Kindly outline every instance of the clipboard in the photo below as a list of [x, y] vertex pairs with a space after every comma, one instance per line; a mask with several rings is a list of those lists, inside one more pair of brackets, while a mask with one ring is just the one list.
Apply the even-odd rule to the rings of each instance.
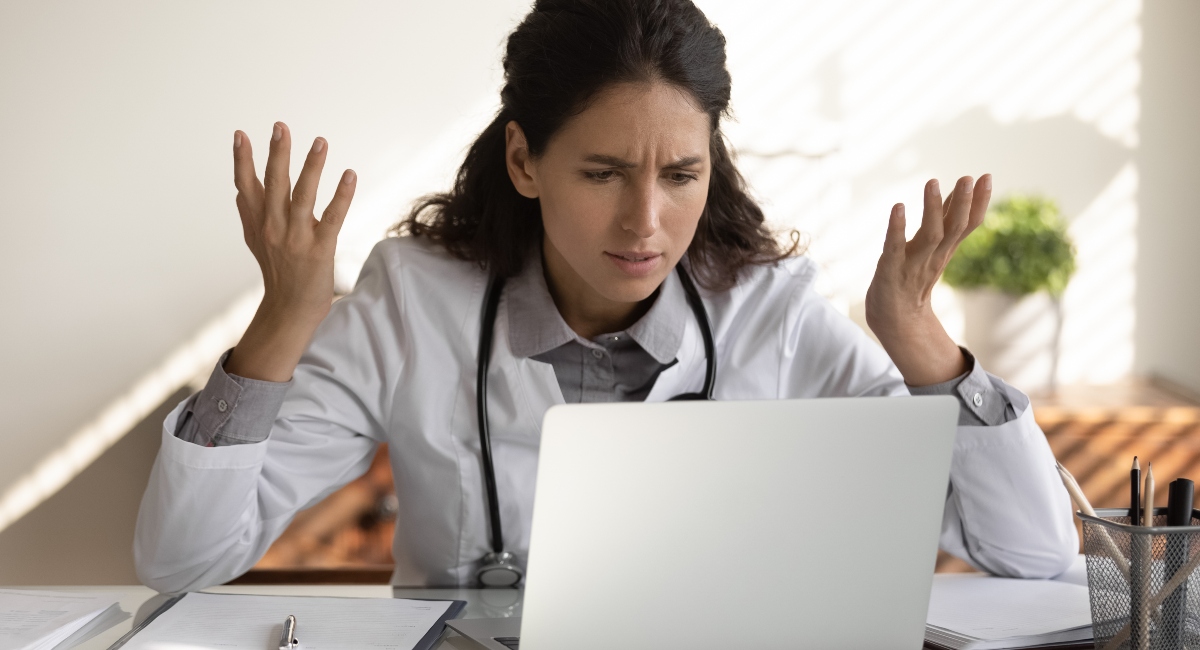
[[[434, 623], [422, 638], [413, 646], [413, 650], [431, 650], [444, 632], [446, 621], [460, 617], [467, 604], [467, 601], [457, 600], [406, 598], [405, 600], [414, 600], [444, 603], [449, 603], [448, 607]], [[159, 617], [184, 599], [189, 594], [185, 593], [168, 599], [109, 647], [108, 650], [118, 650], [151, 624]], [[285, 596], [289, 598], [344, 598], [348, 600], [359, 600], [351, 597], [307, 596]], [[255, 594], [205, 594], [210, 596], [241, 595], [250, 596]]]

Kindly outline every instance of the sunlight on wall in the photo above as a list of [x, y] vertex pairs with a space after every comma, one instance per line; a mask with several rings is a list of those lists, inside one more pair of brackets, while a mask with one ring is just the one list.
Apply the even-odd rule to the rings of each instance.
[[262, 297], [260, 289], [246, 294], [178, 349], [159, 366], [143, 377], [126, 393], [112, 403], [94, 419], [70, 435], [64, 444], [43, 459], [25, 475], [0, 495], [0, 532], [19, 519], [47, 498], [55, 493], [164, 402], [168, 397], [200, 375], [208, 376], [215, 359], [238, 341], [252, 317]]
[[[739, 164], [775, 223], [799, 229], [811, 238], [810, 254], [826, 271], [819, 285], [835, 304], [861, 320], [861, 303], [875, 267], [891, 203], [906, 203], [910, 237], [920, 222], [921, 188], [933, 176], [947, 189], [958, 176], [993, 172], [997, 197], [1009, 192], [1042, 192], [1057, 200], [1068, 218], [1079, 250], [1079, 270], [1064, 299], [1063, 342], [1059, 379], [1064, 382], [1109, 382], [1127, 375], [1132, 368], [1137, 175], [1132, 160], [1138, 141], [1140, 4], [1137, 0], [905, 1], [858, 0], [846, 3], [701, 0], [700, 5], [727, 36], [736, 120], [725, 129], [740, 156]], [[961, 339], [961, 309], [952, 292], [938, 291], [934, 302], [952, 336]]]

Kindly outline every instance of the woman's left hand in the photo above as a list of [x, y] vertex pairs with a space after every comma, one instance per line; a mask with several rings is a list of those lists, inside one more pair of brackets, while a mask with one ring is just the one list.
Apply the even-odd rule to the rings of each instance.
[[932, 290], [959, 244], [983, 221], [991, 195], [991, 175], [986, 173], [976, 182], [969, 176], [961, 178], [943, 204], [937, 179], [931, 180], [925, 185], [923, 222], [911, 241], [905, 241], [905, 212], [903, 203], [893, 206], [882, 254], [866, 297], [866, 321], [910, 386], [923, 386], [947, 381], [967, 372], [964, 355], [946, 332], [930, 306]]

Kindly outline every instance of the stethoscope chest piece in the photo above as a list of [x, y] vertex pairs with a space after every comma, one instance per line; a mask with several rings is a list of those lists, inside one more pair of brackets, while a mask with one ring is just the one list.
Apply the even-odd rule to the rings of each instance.
[[480, 584], [486, 587], [512, 587], [517, 585], [523, 577], [523, 571], [515, 564], [515, 556], [506, 551], [490, 552], [483, 557], [481, 567], [476, 571], [476, 576]]

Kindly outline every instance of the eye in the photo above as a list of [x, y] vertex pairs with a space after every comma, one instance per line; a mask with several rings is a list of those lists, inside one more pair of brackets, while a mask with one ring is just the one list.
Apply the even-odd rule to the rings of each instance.
[[673, 172], [668, 175], [669, 181], [677, 185], [683, 185], [698, 180], [698, 174], [685, 172]]
[[598, 171], [584, 171], [585, 176], [592, 180], [600, 182], [606, 182], [612, 180], [616, 173], [612, 170], [600, 170]]

